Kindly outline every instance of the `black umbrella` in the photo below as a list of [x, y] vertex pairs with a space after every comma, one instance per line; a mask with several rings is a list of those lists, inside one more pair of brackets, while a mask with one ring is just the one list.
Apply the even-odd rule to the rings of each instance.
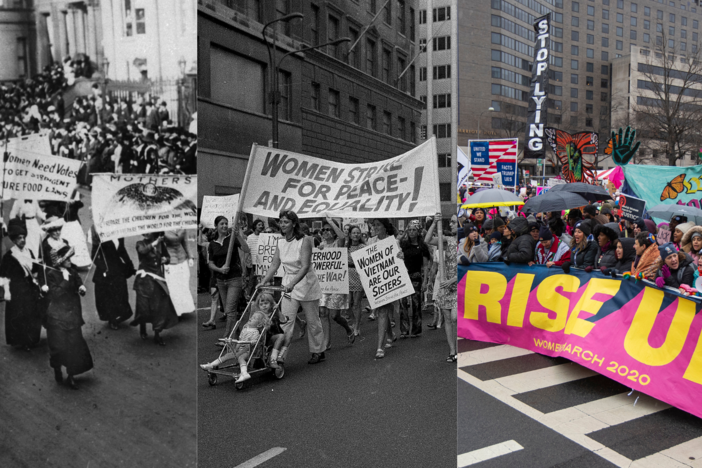
[[548, 193], [557, 192], [567, 192], [579, 194], [587, 200], [592, 202], [608, 200], [612, 200], [612, 197], [607, 190], [600, 186], [577, 182], [560, 184], [551, 188]]
[[588, 201], [582, 196], [578, 194], [565, 191], [554, 191], [551, 189], [544, 194], [529, 199], [523, 207], [522, 212], [529, 213], [529, 212], [538, 213], [560, 211], [583, 206], [588, 204]]

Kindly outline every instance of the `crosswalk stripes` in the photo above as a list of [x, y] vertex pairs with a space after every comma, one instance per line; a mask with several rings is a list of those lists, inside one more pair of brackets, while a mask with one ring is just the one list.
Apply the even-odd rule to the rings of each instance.
[[[458, 378], [486, 393], [586, 448], [619, 467], [633, 468], [702, 467], [702, 420], [639, 392], [631, 393], [631, 389], [563, 358], [552, 358], [510, 346], [459, 339], [458, 346]], [[657, 434], [652, 441], [651, 433]]]

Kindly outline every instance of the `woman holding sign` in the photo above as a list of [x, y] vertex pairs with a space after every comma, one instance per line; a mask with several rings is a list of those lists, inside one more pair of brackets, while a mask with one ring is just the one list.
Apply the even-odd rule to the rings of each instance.
[[[324, 334], [325, 351], [331, 348], [331, 339], [330, 332], [332, 319], [346, 330], [348, 342], [353, 345], [356, 336], [345, 318], [341, 315], [340, 311], [349, 309], [349, 294], [328, 294], [324, 293], [320, 302], [320, 310], [319, 312]], [[317, 248], [323, 250], [327, 248], [343, 247], [344, 243], [345, 234], [334, 222], [333, 220], [327, 217], [322, 229], [322, 241]]]
[[353, 315], [353, 330], [354, 336], [360, 336], [361, 307], [361, 303], [363, 296], [363, 289], [361, 281], [351, 254], [365, 246], [365, 242], [362, 237], [362, 232], [360, 226], [351, 226], [349, 230], [349, 235], [346, 240], [345, 246], [348, 250], [349, 286], [349, 308]]
[[312, 262], [313, 238], [303, 236], [297, 214], [289, 210], [280, 212], [279, 221], [280, 230], [284, 238], [280, 240], [271, 265], [262, 281], [262, 285], [268, 285], [272, 280], [275, 273], [282, 263], [284, 271], [283, 284], [286, 293], [282, 302], [282, 313], [289, 319], [281, 326], [285, 334], [285, 339], [277, 360], [278, 363], [284, 362], [288, 348], [292, 340], [293, 329], [298, 310], [302, 308], [307, 320], [307, 332], [309, 349], [312, 354], [309, 364], [315, 364], [325, 360], [324, 335], [319, 316], [319, 301], [322, 295], [321, 290]]

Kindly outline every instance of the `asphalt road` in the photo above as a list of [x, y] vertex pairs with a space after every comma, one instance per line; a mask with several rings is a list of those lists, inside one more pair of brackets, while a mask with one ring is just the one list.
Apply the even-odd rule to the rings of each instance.
[[[376, 323], [364, 319], [362, 334], [353, 346], [347, 344], [344, 329], [332, 323], [332, 349], [327, 352], [327, 361], [316, 365], [308, 365], [307, 339], [299, 340], [297, 330], [287, 359], [286, 374], [281, 381], [270, 377], [252, 381], [243, 390], [236, 390], [232, 378], [221, 377], [216, 386], [209, 386], [206, 373], [200, 370], [197, 381], [198, 395], [198, 466], [202, 468], [215, 467], [236, 467], [264, 453], [276, 454], [259, 465], [251, 464], [244, 466], [279, 467], [454, 467], [456, 446], [456, 392], [453, 383], [456, 366], [445, 362], [448, 351], [443, 330], [426, 330], [421, 338], [401, 340], [380, 360], [374, 359]], [[213, 343], [223, 334], [223, 323], [219, 321], [217, 330], [200, 332], [198, 342], [198, 358], [202, 363], [214, 359], [219, 353]], [[199, 307], [209, 306], [209, 296], [202, 294], [199, 298]], [[206, 321], [210, 309], [199, 311], [198, 322]]]
[[[73, 390], [55, 383], [49, 361], [45, 329], [39, 347], [28, 352], [15, 350], [4, 344], [4, 317], [0, 322], [0, 413], [0, 467], [196, 467], [196, 401], [195, 347], [197, 327], [194, 314], [186, 314], [177, 326], [164, 332], [165, 348], [140, 339], [137, 328], [123, 324], [121, 329], [114, 331], [98, 320], [90, 275], [85, 283], [89, 293], [82, 300], [84, 324], [82, 331], [93, 356], [94, 369], [76, 378], [80, 390]], [[83, 189], [85, 206], [80, 213], [83, 228], [88, 229], [92, 223], [89, 210], [90, 194]], [[125, 241], [135, 266], [139, 264], [134, 246], [139, 237], [131, 237]], [[135, 296], [132, 287], [133, 278], [129, 283], [131, 304], [134, 310]], [[194, 291], [195, 281], [193, 268], [190, 287]], [[84, 280], [88, 271], [81, 271]]]

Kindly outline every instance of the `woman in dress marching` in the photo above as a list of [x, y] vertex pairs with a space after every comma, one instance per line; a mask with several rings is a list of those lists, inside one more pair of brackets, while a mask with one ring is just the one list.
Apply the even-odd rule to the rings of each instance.
[[365, 247], [365, 243], [362, 238], [362, 232], [360, 226], [350, 226], [349, 233], [345, 245], [348, 249], [349, 287], [349, 308], [352, 313], [353, 323], [352, 327], [354, 336], [360, 336], [361, 309], [361, 303], [363, 296], [363, 289], [361, 281], [354, 262], [351, 255], [355, 251]]
[[194, 312], [195, 307], [190, 287], [190, 269], [195, 265], [187, 244], [186, 232], [183, 228], [171, 231], [166, 231], [164, 239], [170, 258], [170, 262], [165, 268], [165, 275], [169, 288], [174, 307], [178, 316], [188, 313]]
[[47, 284], [42, 287], [43, 291], [48, 294], [49, 304], [47, 312], [47, 340], [49, 345], [50, 359], [50, 365], [54, 370], [55, 380], [59, 383], [63, 382], [62, 366], [66, 368], [67, 373], [66, 384], [74, 389], [78, 388], [73, 376], [89, 371], [94, 366], [88, 346], [82, 335], [81, 327], [85, 323], [82, 316], [81, 297], [85, 295], [86, 289], [70, 259], [73, 253], [71, 247], [65, 246], [57, 252], [57, 259], [52, 268], [47, 268], [46, 275]]
[[139, 268], [137, 272], [133, 287], [137, 294], [136, 311], [135, 319], [130, 324], [134, 326], [139, 325], [141, 339], [147, 339], [146, 324], [151, 322], [154, 333], [154, 342], [159, 345], [166, 345], [160, 334], [164, 329], [171, 328], [179, 322], [171, 300], [164, 276], [164, 265], [169, 263], [169, 255], [163, 241], [164, 237], [162, 232], [159, 233], [147, 233], [143, 235], [143, 240], [138, 241], [136, 245], [139, 259]]
[[32, 252], [35, 258], [38, 258], [42, 232], [39, 226], [39, 221], [44, 221], [45, 216], [39, 205], [37, 200], [16, 200], [13, 205], [10, 215], [10, 219], [18, 218], [24, 222], [27, 233], [25, 236], [27, 248]]

